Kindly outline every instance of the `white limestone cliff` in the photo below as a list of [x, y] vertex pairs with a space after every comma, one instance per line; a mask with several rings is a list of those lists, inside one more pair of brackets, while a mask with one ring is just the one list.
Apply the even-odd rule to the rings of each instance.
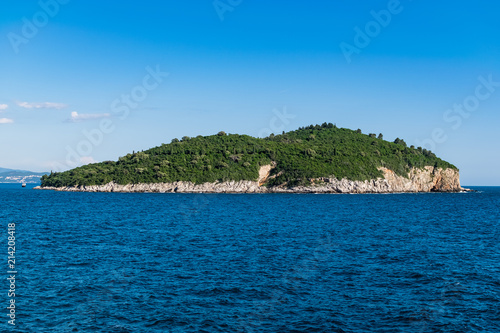
[[384, 178], [362, 181], [354, 181], [346, 179], [329, 178], [325, 177], [312, 179], [313, 185], [290, 187], [282, 186], [270, 187], [262, 186], [266, 181], [271, 178], [270, 173], [275, 164], [260, 167], [259, 178], [255, 181], [231, 181], [212, 183], [196, 184], [189, 182], [181, 181], [170, 183], [130, 184], [122, 185], [111, 182], [104, 185], [78, 186], [72, 187], [39, 187], [35, 189], [42, 189], [62, 191], [99, 192], [149, 192], [166, 193], [170, 192], [187, 193], [391, 193], [414, 192], [458, 192], [466, 190], [460, 186], [458, 170], [437, 168], [428, 165], [422, 169], [412, 168], [406, 177], [401, 176], [386, 168], [378, 168], [383, 172]]

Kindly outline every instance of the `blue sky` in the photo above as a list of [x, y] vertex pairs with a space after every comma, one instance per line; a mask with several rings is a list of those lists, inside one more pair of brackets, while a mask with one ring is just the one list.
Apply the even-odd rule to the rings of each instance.
[[114, 2], [45, 0], [39, 1], [10, 2], [0, 13], [0, 166], [38, 171], [64, 170], [83, 163], [115, 159], [129, 152], [151, 148], [176, 137], [214, 134], [221, 130], [257, 136], [326, 121], [368, 133], [383, 133], [386, 140], [404, 138], [409, 144], [422, 145], [460, 168], [462, 185], [500, 185], [499, 137], [497, 128], [500, 123], [500, 22], [496, 16], [500, 9], [496, 2], [403, 0], [379, 1], [325, 1], [317, 2], [212, 0], [202, 1], [134, 1]]

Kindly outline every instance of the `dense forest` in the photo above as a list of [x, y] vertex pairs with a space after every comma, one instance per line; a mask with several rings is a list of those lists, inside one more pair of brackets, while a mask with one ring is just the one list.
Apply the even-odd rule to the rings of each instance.
[[405, 177], [411, 167], [431, 166], [456, 169], [456, 167], [436, 157], [432, 152], [420, 147], [408, 147], [404, 140], [398, 138], [393, 142], [384, 141], [382, 134], [363, 134], [359, 129], [355, 131], [337, 127], [329, 122], [321, 125], [312, 125], [293, 131], [260, 139], [245, 135], [229, 134], [222, 132], [209, 136], [185, 137], [145, 151], [130, 153], [116, 161], [108, 161], [87, 165], [63, 172], [52, 173], [42, 178], [42, 187], [55, 186], [101, 185], [112, 181], [119, 184], [187, 181], [198, 183], [234, 180], [257, 180], [259, 167], [275, 161], [276, 165], [271, 174], [275, 176], [265, 186], [307, 184], [314, 178], [334, 176], [339, 179], [361, 180], [374, 179], [383, 175], [377, 168], [384, 166]]

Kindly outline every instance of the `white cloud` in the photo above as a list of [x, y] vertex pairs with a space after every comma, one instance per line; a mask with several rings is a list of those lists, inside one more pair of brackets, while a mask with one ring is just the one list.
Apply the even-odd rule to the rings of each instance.
[[9, 107], [8, 106], [7, 104], [0, 104], [0, 110], [5, 110]]
[[90, 156], [80, 157], [80, 162], [84, 165], [88, 164], [97, 163], [97, 161], [92, 157]]
[[75, 160], [56, 160], [41, 162], [40, 167], [44, 170], [48, 171], [61, 172], [69, 170], [73, 168], [85, 165], [95, 163], [99, 163], [91, 156], [80, 157]]
[[67, 107], [68, 105], [62, 103], [42, 102], [37, 103], [21, 102], [17, 102], [17, 105], [23, 108], [30, 109], [62, 109]]
[[71, 122], [79, 122], [89, 120], [93, 120], [102, 118], [106, 118], [112, 116], [108, 113], [98, 114], [79, 114], [78, 112], [74, 111], [72, 112], [71, 113], [71, 118], [66, 121]]
[[5, 118], [0, 118], [0, 124], [6, 124], [13, 123], [14, 121], [13, 119]]

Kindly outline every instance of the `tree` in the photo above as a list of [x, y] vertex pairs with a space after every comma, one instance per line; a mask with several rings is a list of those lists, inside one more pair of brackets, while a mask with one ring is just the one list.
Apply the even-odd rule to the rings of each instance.
[[220, 131], [220, 133], [219, 131], [217, 135], [220, 136], [224, 136], [227, 134], [223, 131]]
[[396, 138], [394, 141], [394, 143], [401, 145], [405, 147], [407, 146], [406, 142], [402, 139]]
[[307, 150], [306, 148], [305, 154], [309, 156], [314, 156], [316, 155], [316, 151], [312, 149], [308, 148]]
[[383, 135], [384, 134], [380, 133], [379, 132], [378, 139], [383, 140]]
[[180, 141], [176, 138], [175, 138], [173, 139], [172, 139], [171, 143], [176, 143]]
[[357, 129], [356, 132], [357, 133], [361, 134], [362, 133], [361, 129]]
[[376, 134], [372, 133], [370, 133], [369, 136], [371, 138], [376, 138]]

